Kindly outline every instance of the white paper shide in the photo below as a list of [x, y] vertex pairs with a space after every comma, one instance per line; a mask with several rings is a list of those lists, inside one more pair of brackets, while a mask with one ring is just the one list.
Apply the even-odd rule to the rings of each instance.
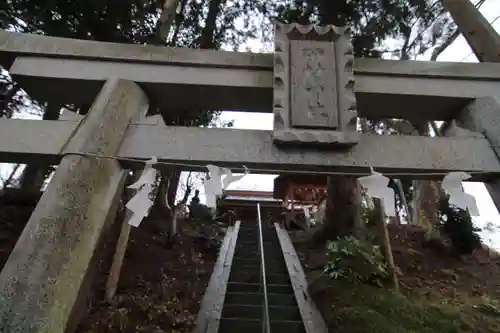
[[396, 216], [395, 205], [395, 200], [394, 193], [393, 189], [387, 186], [390, 180], [390, 179], [386, 177], [380, 173], [376, 172], [371, 168], [371, 175], [358, 178], [359, 183], [366, 189], [367, 195], [376, 198], [380, 199], [382, 201], [382, 205], [387, 216]]
[[126, 208], [133, 212], [131, 218], [127, 223], [137, 228], [148, 213], [154, 202], [149, 197], [153, 187], [156, 177], [156, 170], [152, 167], [159, 162], [156, 157], [154, 157], [147, 161], [144, 169], [141, 175], [137, 181], [129, 186], [128, 187], [129, 189], [133, 189], [137, 191], [131, 199], [125, 204]]
[[244, 177], [250, 172], [244, 165], [245, 173], [241, 175], [233, 175], [231, 170], [227, 168], [224, 168], [213, 165], [207, 165], [208, 172], [208, 176], [204, 183], [206, 202], [207, 206], [211, 208], [216, 208], [216, 202], [218, 197], [222, 196], [223, 190], [227, 188], [230, 184], [242, 179]]
[[441, 186], [445, 193], [449, 195], [449, 204], [453, 205], [464, 210], [468, 210], [471, 216], [479, 216], [479, 213], [474, 196], [468, 194], [463, 191], [462, 182], [472, 177], [464, 172], [449, 172], [444, 178], [442, 182]]

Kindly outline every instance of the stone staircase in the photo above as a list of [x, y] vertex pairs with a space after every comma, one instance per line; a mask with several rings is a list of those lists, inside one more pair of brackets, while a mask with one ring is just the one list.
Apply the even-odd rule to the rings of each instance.
[[[306, 333], [302, 320], [276, 232], [272, 226], [263, 226], [262, 231], [265, 279], [262, 278], [261, 254], [259, 246], [260, 242], [260, 235], [257, 221], [242, 221], [240, 227], [234, 252], [218, 329], [218, 333], [232, 333], [236, 332], [247, 333], [271, 333], [275, 332], [300, 333]], [[266, 332], [267, 316], [269, 320], [269, 332]]]

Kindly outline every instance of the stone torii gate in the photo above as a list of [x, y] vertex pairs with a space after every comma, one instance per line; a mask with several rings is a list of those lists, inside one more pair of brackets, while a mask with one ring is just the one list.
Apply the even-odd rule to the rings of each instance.
[[[353, 59], [347, 37], [341, 28], [291, 25], [277, 25], [274, 54], [253, 54], [116, 44], [29, 35], [0, 31], [0, 62], [33, 98], [55, 103], [92, 104], [87, 116], [69, 115], [58, 121], [0, 119], [0, 161], [19, 163], [45, 162], [60, 165], [41, 198], [0, 275], [0, 332], [64, 332], [84, 282], [88, 267], [102, 232], [113, 217], [122, 191], [127, 168], [142, 168], [145, 161], [155, 155], [161, 163], [191, 165], [182, 169], [203, 170], [206, 164], [215, 163], [241, 171], [243, 163], [255, 173], [339, 172], [356, 175], [367, 172], [370, 166], [385, 174], [411, 174], [413, 178], [436, 179], [450, 171], [465, 171], [473, 174], [475, 180], [492, 181], [500, 177], [499, 146], [500, 102], [497, 96], [500, 85], [500, 63], [447, 63]], [[274, 112], [274, 131], [168, 127], [155, 117], [146, 117], [149, 104], [161, 104], [173, 110], [209, 109]], [[356, 116], [374, 118], [392, 117], [413, 120], [456, 120], [462, 127], [452, 124], [444, 137], [396, 136], [380, 136], [355, 132]], [[489, 187], [498, 208], [500, 203], [498, 184]], [[158, 168], [169, 167], [159, 163]]]

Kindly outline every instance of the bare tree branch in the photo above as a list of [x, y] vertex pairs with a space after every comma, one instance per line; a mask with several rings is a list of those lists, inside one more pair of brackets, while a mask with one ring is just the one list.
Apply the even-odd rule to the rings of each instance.
[[430, 60], [432, 61], [436, 61], [440, 54], [454, 42], [460, 35], [460, 32], [457, 27], [456, 30], [440, 45], [433, 50]]
[[14, 178], [17, 172], [21, 165], [20, 164], [16, 164], [12, 170], [8, 178], [4, 180], [2, 178], [2, 188], [0, 189], [0, 193], [6, 188], [10, 185]]

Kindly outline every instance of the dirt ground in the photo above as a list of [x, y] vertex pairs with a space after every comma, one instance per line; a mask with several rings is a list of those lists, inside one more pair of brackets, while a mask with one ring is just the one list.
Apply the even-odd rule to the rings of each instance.
[[16, 243], [30, 216], [34, 206], [0, 206], [0, 270], [2, 269]]
[[[108, 332], [135, 333], [145, 332], [152, 333], [167, 333], [189, 332], [193, 329], [198, 309], [210, 277], [216, 257], [214, 251], [207, 252], [205, 247], [197, 239], [193, 222], [187, 222], [183, 224], [175, 244], [170, 249], [165, 244], [165, 239], [154, 232], [145, 220], [140, 227], [132, 230], [115, 300], [110, 303], [104, 301], [105, 285], [115, 245], [105, 246], [103, 258], [98, 264], [98, 273], [94, 281], [90, 297], [90, 307], [76, 329], [76, 333], [104, 333]], [[0, 207], [0, 269], [4, 265], [27, 221], [34, 207]]]
[[[397, 267], [401, 287], [411, 291], [427, 298], [442, 297], [453, 299], [459, 302], [466, 299], [483, 295], [500, 296], [500, 256], [492, 255], [488, 249], [478, 249], [472, 255], [459, 258], [446, 253], [437, 252], [426, 245], [423, 231], [417, 227], [402, 225], [389, 225], [389, 230], [394, 259]], [[304, 244], [296, 244], [297, 251], [306, 269], [310, 271], [322, 268], [326, 262], [325, 250], [316, 248], [312, 249]]]
[[[387, 289], [360, 285], [349, 285], [342, 282], [321, 278], [320, 289], [312, 290], [313, 296], [327, 321], [331, 331], [337, 332], [362, 333], [366, 332], [375, 333], [381, 332], [416, 333], [454, 332], [495, 333], [500, 331], [500, 255], [491, 253], [488, 249], [477, 249], [472, 255], [460, 258], [449, 253], [436, 251], [428, 246], [423, 233], [418, 227], [390, 225], [389, 230], [392, 248], [402, 294], [396, 294]], [[305, 242], [296, 242], [296, 249], [307, 273], [316, 278], [326, 263], [325, 249], [313, 247]]]
[[[165, 246], [165, 238], [155, 233], [146, 220], [140, 227], [132, 230], [128, 248], [115, 300], [110, 303], [103, 301], [106, 280], [115, 245], [110, 242], [104, 251], [92, 292], [90, 305], [75, 333], [140, 332], [156, 333], [169, 332], [190, 332], [194, 327], [195, 318], [216, 258], [214, 251], [207, 252], [203, 244], [199, 242], [196, 231], [197, 225], [193, 222], [187, 222], [182, 225], [179, 236], [172, 249]], [[447, 253], [437, 252], [426, 245], [423, 232], [415, 227], [390, 225], [389, 230], [394, 257], [403, 294], [432, 302], [447, 303], [453, 308], [458, 308], [485, 297], [500, 299], [500, 256], [491, 254], [488, 249], [477, 250], [470, 256], [458, 258]], [[0, 268], [4, 265], [34, 207], [28, 206], [2, 206], [0, 210]], [[297, 250], [307, 272], [322, 269], [325, 263], [324, 249], [312, 248], [304, 243], [296, 243]], [[398, 307], [404, 309], [410, 303], [377, 294], [370, 299], [380, 301], [380, 308], [397, 301]], [[372, 309], [362, 309], [356, 304], [346, 304], [346, 308], [336, 309], [344, 314], [350, 311], [353, 317], [358, 318], [360, 312], [373, 314]], [[444, 310], [440, 308], [432, 313], [418, 312], [430, 322], [439, 319]], [[486, 328], [475, 332], [500, 332], [500, 319]], [[380, 315], [384, 312], [379, 310], [377, 319], [382, 328], [381, 332], [391, 333], [383, 323], [387, 316]], [[348, 316], [339, 316], [335, 320], [335, 331], [343, 333], [341, 324]], [[485, 317], [480, 317], [475, 313], [474, 318], [486, 323]], [[417, 311], [413, 304], [406, 311]], [[344, 300], [358, 298], [345, 295]], [[452, 315], [449, 322], [459, 320]], [[346, 321], [351, 325], [359, 320]], [[336, 304], [329, 304], [329, 312]], [[407, 332], [400, 327], [398, 332]], [[408, 329], [411, 333], [421, 332]], [[374, 327], [372, 333], [379, 332]], [[419, 307], [429, 309], [427, 305]], [[448, 326], [441, 326], [441, 331]]]
[[491, 252], [486, 248], [476, 250], [472, 255], [458, 258], [445, 253], [440, 253], [430, 248], [425, 246], [424, 233], [416, 227], [396, 226], [391, 226], [390, 230], [395, 262], [401, 271], [400, 280], [403, 287], [428, 298], [438, 297], [449, 299], [462, 303], [471, 298], [486, 295], [496, 298], [500, 296], [500, 256]]
[[[194, 237], [186, 232], [188, 225], [184, 225], [173, 247], [167, 248], [162, 236], [156, 235], [147, 225], [148, 221], [144, 221], [139, 228], [133, 229], [131, 235], [115, 300], [111, 303], [101, 301], [95, 305], [81, 323], [76, 332], [78, 333], [135, 332], [167, 333], [189, 332], [194, 328], [194, 324], [199, 307], [211, 274], [216, 257], [215, 253], [206, 253]], [[102, 274], [100, 288], [104, 288], [106, 274]]]

